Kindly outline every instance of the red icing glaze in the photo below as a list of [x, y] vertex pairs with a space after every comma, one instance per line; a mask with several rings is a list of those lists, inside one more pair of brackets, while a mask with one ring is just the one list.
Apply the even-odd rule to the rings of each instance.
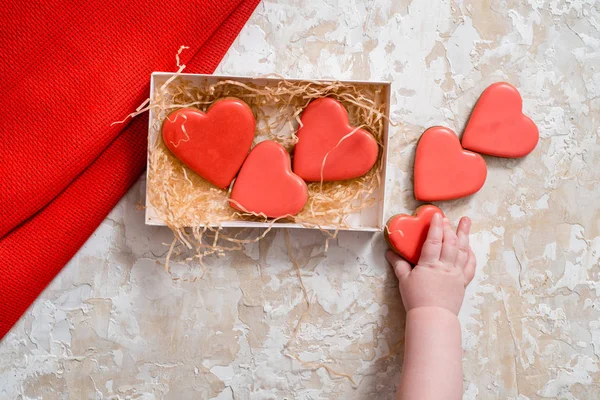
[[517, 158], [529, 154], [537, 145], [539, 138], [538, 128], [533, 121], [522, 113], [522, 99], [517, 89], [508, 83], [495, 83], [487, 88], [481, 96], [472, 113], [462, 138], [462, 144], [464, 148], [481, 153], [500, 157]]
[[[307, 201], [308, 193], [306, 183], [299, 177], [291, 171], [291, 163], [289, 153], [279, 144], [272, 141], [263, 141], [254, 147], [246, 159], [234, 184], [231, 195], [231, 206], [241, 211], [247, 211], [264, 214], [268, 217], [275, 218], [287, 215], [294, 215], [301, 211]], [[235, 202], [239, 203], [243, 208], [237, 206]]]
[[227, 188], [239, 170], [249, 152], [254, 136], [256, 123], [251, 109], [245, 102], [234, 98], [224, 98], [213, 103], [206, 113], [194, 108], [185, 108], [174, 111], [165, 120], [162, 127], [163, 140], [168, 149], [187, 166], [203, 178], [218, 187]]
[[470, 195], [478, 191], [484, 184], [487, 173], [487, 168], [484, 160], [480, 155], [463, 149], [456, 135], [450, 129], [443, 127], [432, 127], [425, 131], [421, 137], [417, 146], [414, 168], [414, 193], [417, 200], [426, 201], [437, 201], [455, 199]]
[[376, 162], [378, 154], [378, 145], [374, 137], [367, 131], [360, 129], [339, 143], [342, 138], [356, 129], [349, 124], [347, 111], [339, 101], [331, 98], [321, 98], [311, 102], [302, 113], [301, 119], [303, 126], [297, 131], [298, 141], [295, 147], [294, 152], [293, 168], [295, 173], [307, 181], [321, 181], [321, 170], [325, 156], [327, 156], [323, 170], [323, 181], [347, 180], [361, 176], [368, 172]]
[[385, 236], [389, 244], [393, 251], [400, 255], [412, 264], [417, 265], [423, 244], [425, 242], [433, 215], [437, 213], [444, 215], [442, 211], [437, 207], [432, 205], [425, 205], [418, 208], [413, 216], [404, 214], [396, 215], [389, 219], [386, 225]]

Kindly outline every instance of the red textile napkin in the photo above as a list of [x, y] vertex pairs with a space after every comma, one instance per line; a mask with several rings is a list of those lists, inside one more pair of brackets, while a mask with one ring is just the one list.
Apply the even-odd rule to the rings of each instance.
[[187, 65], [185, 72], [212, 73], [260, 0], [191, 0], [171, 3], [158, 0], [96, 0], [88, 2], [53, 0], [42, 2], [14, 0], [4, 4], [0, 24], [0, 108], [2, 115], [0, 126], [0, 340], [34, 300], [84, 243], [144, 170], [147, 144], [147, 114], [126, 123], [110, 126], [130, 113], [148, 97], [150, 72], [176, 70], [175, 54], [181, 45], [190, 46], [181, 55], [182, 63]]

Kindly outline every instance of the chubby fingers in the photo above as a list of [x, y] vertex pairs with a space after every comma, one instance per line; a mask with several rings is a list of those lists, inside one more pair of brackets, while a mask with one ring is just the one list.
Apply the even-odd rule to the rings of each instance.
[[471, 282], [474, 277], [476, 270], [476, 260], [475, 255], [471, 249], [469, 248], [467, 260], [463, 270], [464, 271], [465, 283], [465, 287]]
[[390, 250], [386, 251], [386, 258], [393, 268], [396, 276], [400, 280], [406, 278], [410, 274], [412, 267], [407, 261], [397, 254]]
[[444, 236], [443, 225], [443, 219], [441, 213], [436, 213], [432, 218], [427, 237], [423, 245], [420, 257], [418, 264], [424, 265], [428, 265], [439, 261], [442, 248], [443, 234]]
[[443, 223], [443, 240], [440, 258], [440, 262], [441, 261], [449, 265], [454, 266], [457, 256], [458, 250], [457, 243], [458, 241], [456, 233], [452, 230], [448, 218], [444, 218]]
[[456, 234], [457, 238], [457, 245], [458, 251], [455, 263], [457, 267], [464, 269], [466, 265], [468, 258], [470, 249], [469, 244], [469, 233], [471, 225], [471, 220], [467, 217], [462, 217], [459, 222]]

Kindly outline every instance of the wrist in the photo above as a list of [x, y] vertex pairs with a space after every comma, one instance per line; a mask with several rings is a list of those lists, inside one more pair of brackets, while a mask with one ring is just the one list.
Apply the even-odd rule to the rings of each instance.
[[411, 308], [407, 313], [407, 318], [412, 315], [417, 315], [425, 317], [437, 318], [448, 319], [454, 319], [458, 320], [458, 315], [446, 307], [435, 305], [429, 306], [420, 306]]

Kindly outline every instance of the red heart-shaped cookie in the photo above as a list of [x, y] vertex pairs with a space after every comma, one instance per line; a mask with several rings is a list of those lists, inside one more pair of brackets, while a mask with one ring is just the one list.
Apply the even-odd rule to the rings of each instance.
[[239, 170], [249, 152], [254, 136], [256, 123], [251, 109], [245, 102], [234, 98], [224, 98], [213, 103], [206, 113], [194, 108], [185, 108], [177, 110], [168, 115], [163, 123], [162, 132], [164, 142], [168, 149], [183, 163], [203, 178], [218, 187], [227, 188]]
[[245, 161], [233, 186], [230, 205], [241, 211], [263, 214], [271, 218], [276, 218], [288, 215], [294, 215], [301, 211], [307, 201], [308, 196], [306, 183], [299, 177], [291, 171], [291, 165], [290, 156], [283, 146], [273, 141], [263, 141], [254, 147]]
[[484, 160], [480, 155], [463, 149], [458, 138], [450, 129], [443, 127], [432, 127], [425, 131], [418, 142], [414, 167], [414, 193], [417, 200], [426, 201], [436, 201], [456, 199], [470, 195], [478, 191], [484, 184], [487, 173], [487, 168]]
[[539, 138], [539, 132], [535, 123], [522, 113], [522, 99], [517, 89], [508, 83], [495, 83], [485, 90], [478, 101], [471, 115], [462, 138], [462, 144], [464, 148], [484, 154], [501, 157], [516, 158], [529, 154], [537, 145]]
[[431, 220], [436, 213], [440, 213], [443, 217], [443, 213], [438, 207], [431, 205], [424, 205], [416, 209], [414, 215], [399, 214], [394, 216], [388, 220], [384, 234], [387, 241], [392, 250], [414, 265], [418, 263], [422, 247], [426, 239], [430, 226]]
[[352, 179], [364, 175], [372, 168], [378, 157], [378, 145], [374, 137], [367, 131], [353, 127], [349, 124], [347, 111], [339, 101], [331, 98], [321, 98], [311, 102], [303, 112], [301, 117], [302, 125], [297, 132], [298, 140], [294, 152], [293, 169], [295, 173], [306, 181], [331, 181]]

